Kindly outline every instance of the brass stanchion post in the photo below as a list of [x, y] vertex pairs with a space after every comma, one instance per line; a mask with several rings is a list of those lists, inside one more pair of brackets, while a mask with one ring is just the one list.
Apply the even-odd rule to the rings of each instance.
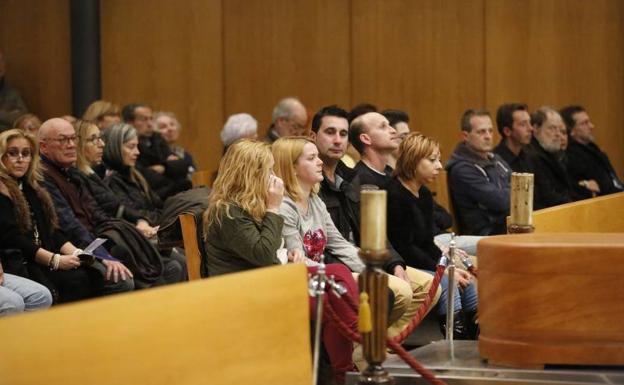
[[363, 341], [363, 354], [369, 366], [361, 373], [359, 384], [394, 384], [394, 380], [382, 366], [386, 356], [387, 321], [388, 307], [388, 276], [384, 273], [382, 266], [389, 254], [386, 247], [386, 190], [362, 190], [361, 195], [361, 249], [359, 255], [366, 265], [365, 269], [359, 276], [359, 291], [368, 293], [371, 312], [372, 328], [370, 332], [362, 333]]

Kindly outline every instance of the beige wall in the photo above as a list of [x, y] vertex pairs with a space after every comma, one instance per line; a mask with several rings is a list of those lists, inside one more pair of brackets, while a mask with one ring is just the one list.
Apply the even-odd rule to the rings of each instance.
[[[227, 115], [247, 111], [259, 119], [261, 135], [267, 130], [272, 107], [281, 96], [298, 95], [311, 111], [334, 102], [348, 108], [363, 101], [376, 103], [380, 108], [403, 108], [412, 116], [412, 128], [437, 137], [443, 145], [443, 157], [447, 158], [459, 137], [458, 118], [467, 107], [486, 107], [493, 112], [501, 102], [524, 101], [533, 109], [545, 104], [558, 107], [572, 103], [584, 103], [596, 124], [596, 141], [607, 151], [620, 174], [624, 176], [624, 77], [624, 2], [617, 0], [317, 0], [188, 0], [182, 3], [169, 0], [102, 0], [102, 96], [122, 104], [139, 100], [177, 113], [184, 127], [182, 141], [196, 157], [201, 168], [214, 170], [222, 151], [218, 134]], [[44, 115], [65, 113], [70, 104], [67, 0], [21, 1], [0, 0], [0, 44], [11, 58], [11, 81], [21, 88], [28, 103]], [[32, 21], [16, 40], [12, 29], [22, 28], [15, 20], [40, 16], [41, 24], [37, 29]], [[38, 57], [49, 59], [44, 66], [25, 63], [40, 63]]]

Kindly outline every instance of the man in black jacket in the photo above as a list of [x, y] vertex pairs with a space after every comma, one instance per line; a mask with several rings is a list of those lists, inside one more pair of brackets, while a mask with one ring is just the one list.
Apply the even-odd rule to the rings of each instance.
[[[624, 191], [624, 185], [617, 175], [608, 157], [594, 142], [593, 132], [594, 126], [583, 106], [574, 105], [563, 108], [560, 113], [568, 131], [569, 141], [567, 151], [567, 170], [576, 191], [584, 197], [590, 197], [594, 194], [603, 195]], [[595, 184], [590, 183], [595, 180]]]
[[495, 147], [494, 152], [500, 156], [511, 168], [514, 172], [523, 173], [533, 173], [533, 168], [530, 158], [526, 151], [526, 147], [531, 143], [532, 135], [532, 127], [527, 105], [522, 103], [509, 103], [499, 106], [496, 117], [497, 129], [501, 136], [501, 142]]
[[541, 107], [533, 113], [531, 120], [533, 127], [534, 137], [530, 146], [531, 161], [534, 167], [534, 209], [540, 209], [570, 202], [574, 200], [573, 192], [564, 165], [561, 161], [560, 153], [562, 144], [561, 129], [564, 125], [559, 113], [550, 107]]
[[[319, 156], [323, 161], [323, 178], [319, 195], [326, 205], [332, 219], [337, 228], [348, 241], [359, 247], [360, 243], [360, 211], [359, 202], [360, 184], [358, 175], [340, 160], [347, 150], [349, 128], [346, 111], [336, 106], [329, 106], [323, 108], [316, 113], [313, 119], [311, 137], [315, 142], [319, 151]], [[432, 276], [419, 270], [407, 267], [402, 257], [389, 244], [390, 258], [383, 267], [388, 273], [400, 278], [411, 286], [412, 300], [409, 304], [395, 303], [395, 308], [404, 308], [405, 312], [389, 329], [390, 335], [396, 335], [407, 325], [425, 299], [432, 282]], [[440, 296], [437, 294], [435, 301]]]
[[140, 154], [137, 160], [137, 166], [151, 187], [159, 196], [163, 200], [177, 193], [192, 188], [191, 182], [187, 177], [189, 164], [183, 159], [174, 154], [160, 134], [154, 131], [152, 109], [144, 104], [130, 104], [123, 107], [122, 116], [125, 122], [132, 125], [137, 131], [139, 138], [139, 148]]

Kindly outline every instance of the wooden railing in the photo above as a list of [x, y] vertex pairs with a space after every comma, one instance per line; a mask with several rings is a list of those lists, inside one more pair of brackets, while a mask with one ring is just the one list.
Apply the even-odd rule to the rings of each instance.
[[535, 227], [535, 232], [543, 233], [546, 232], [590, 232], [607, 233], [620, 232], [624, 233], [624, 192], [615, 194], [574, 202], [544, 209], [533, 212], [533, 223]]
[[307, 272], [303, 263], [285, 266], [266, 268], [193, 282], [108, 297], [0, 319], [0, 384], [21, 385], [43, 384], [50, 385], [105, 385], [140, 384], [160, 385], [223, 384], [294, 384], [309, 385], [312, 376], [307, 281]]

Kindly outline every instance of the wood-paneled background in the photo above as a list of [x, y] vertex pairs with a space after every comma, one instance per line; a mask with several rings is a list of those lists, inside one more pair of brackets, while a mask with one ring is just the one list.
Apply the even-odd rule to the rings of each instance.
[[[283, 96], [297, 95], [311, 111], [333, 102], [347, 108], [363, 101], [375, 103], [381, 108], [407, 109], [412, 119], [411, 127], [439, 138], [445, 159], [459, 138], [458, 118], [467, 107], [487, 107], [493, 113], [501, 102], [524, 101], [533, 109], [545, 104], [557, 107], [573, 103], [585, 104], [596, 126], [596, 141], [608, 152], [620, 175], [624, 176], [624, 1], [616, 0], [148, 0], [101, 0], [102, 97], [123, 104], [139, 100], [176, 113], [183, 125], [182, 143], [194, 154], [201, 168], [215, 169], [221, 153], [219, 132], [228, 114], [247, 111], [257, 118], [264, 134], [275, 102]], [[68, 0], [0, 0], [0, 45], [7, 57], [10, 82], [20, 89], [28, 105], [44, 118], [69, 112], [71, 104]]]

